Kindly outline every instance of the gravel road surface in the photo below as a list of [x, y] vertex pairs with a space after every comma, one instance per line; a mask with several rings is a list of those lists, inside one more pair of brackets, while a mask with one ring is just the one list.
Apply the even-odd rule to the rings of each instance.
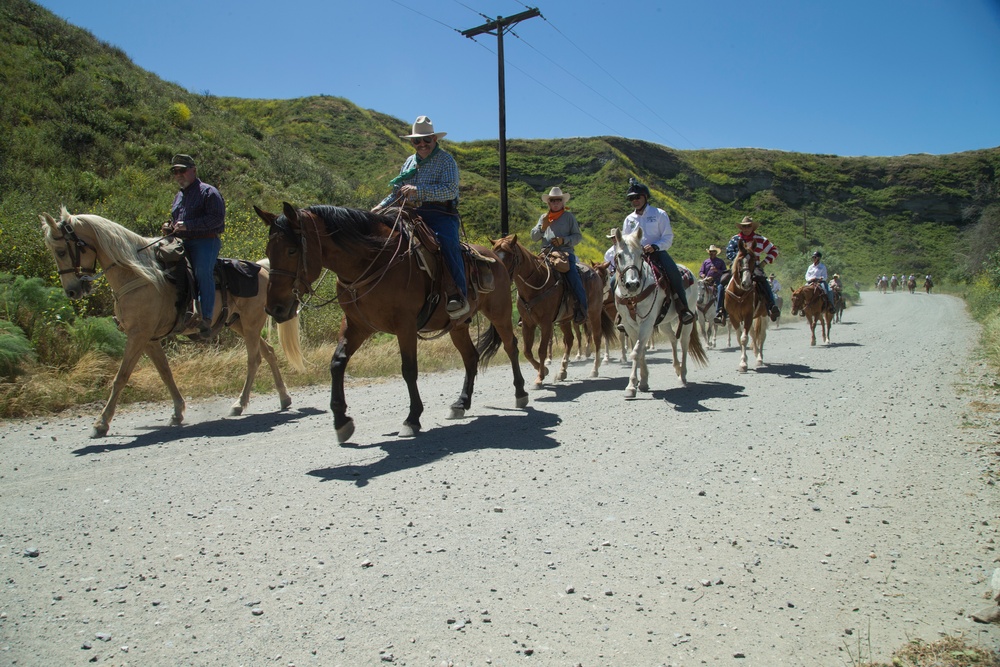
[[624, 400], [628, 368], [611, 361], [591, 380], [589, 360], [571, 363], [568, 381], [531, 391], [529, 407], [518, 411], [503, 355], [479, 376], [472, 410], [464, 420], [444, 419], [462, 384], [458, 372], [421, 375], [425, 431], [414, 440], [395, 437], [406, 410], [406, 391], [399, 379], [349, 386], [347, 398], [358, 428], [347, 447], [335, 443], [326, 386], [293, 391], [293, 409], [279, 413], [275, 396], [255, 396], [245, 417], [226, 417], [233, 396], [189, 403], [186, 425], [170, 429], [168, 404], [123, 407], [105, 439], [89, 440], [94, 405], [60, 417], [0, 424], [0, 663], [15, 665], [495, 665], [851, 665], [858, 657], [884, 659], [908, 640], [958, 633], [992, 647], [1000, 643], [1000, 627], [972, 623], [967, 616], [986, 605], [995, 563], [1000, 504], [991, 482], [998, 446], [991, 404], [978, 389], [989, 378], [974, 353], [979, 331], [960, 300], [947, 295], [867, 294], [832, 331], [832, 344], [809, 347], [805, 321], [789, 317], [767, 336], [764, 367], [738, 375], [738, 348], [709, 350], [709, 367], [691, 369], [686, 389], [673, 376], [669, 348], [651, 353], [650, 392]]

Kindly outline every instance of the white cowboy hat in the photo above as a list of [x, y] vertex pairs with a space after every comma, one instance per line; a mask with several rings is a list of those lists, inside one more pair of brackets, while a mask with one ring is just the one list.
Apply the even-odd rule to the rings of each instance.
[[413, 124], [411, 134], [405, 135], [400, 135], [401, 138], [408, 139], [430, 136], [434, 136], [438, 139], [443, 138], [448, 133], [444, 132], [435, 132], [431, 119], [426, 116], [419, 116]]
[[713, 244], [712, 243], [707, 250], [707, 252], [711, 253], [712, 252], [717, 252], [715, 253], [722, 252], [720, 248]]
[[552, 187], [549, 193], [541, 197], [544, 202], [548, 204], [550, 198], [561, 198], [565, 205], [569, 201], [571, 196], [568, 194], [564, 194], [560, 187]]

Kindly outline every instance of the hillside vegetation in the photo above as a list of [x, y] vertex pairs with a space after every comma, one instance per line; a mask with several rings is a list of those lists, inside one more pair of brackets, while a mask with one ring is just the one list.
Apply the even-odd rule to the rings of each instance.
[[[187, 152], [198, 158], [200, 175], [220, 188], [227, 200], [231, 233], [226, 235], [224, 253], [237, 256], [261, 256], [264, 232], [251, 211], [254, 204], [274, 210], [284, 199], [302, 205], [325, 202], [367, 208], [379, 199], [410, 148], [399, 137], [411, 122], [357, 107], [346, 99], [324, 96], [292, 100], [245, 100], [194, 94], [135, 66], [122, 51], [69, 24], [27, 0], [1, 0], [0, 5], [0, 77], [5, 93], [0, 100], [0, 271], [50, 278], [52, 269], [37, 234], [37, 214], [65, 204], [73, 211], [98, 213], [151, 235], [168, 212], [174, 188], [164, 169], [172, 153]], [[951, 155], [916, 155], [892, 158], [852, 158], [752, 149], [681, 151], [619, 137], [509, 142], [511, 231], [526, 232], [541, 211], [540, 194], [555, 184], [569, 191], [589, 239], [580, 254], [597, 260], [607, 244], [605, 234], [628, 213], [622, 196], [629, 176], [636, 176], [654, 190], [654, 203], [670, 211], [676, 230], [674, 253], [681, 262], [699, 263], [708, 244], [725, 242], [742, 216], [750, 213], [763, 221], [762, 231], [783, 249], [778, 272], [796, 280], [813, 248], [823, 248], [830, 269], [867, 285], [876, 272], [931, 273], [956, 280], [969, 272], [968, 257], [983, 259], [981, 238], [973, 249], [967, 236], [997, 200], [1000, 150], [991, 149]], [[465, 227], [471, 239], [482, 240], [499, 235], [498, 151], [495, 142], [446, 143], [462, 169], [462, 207]]]

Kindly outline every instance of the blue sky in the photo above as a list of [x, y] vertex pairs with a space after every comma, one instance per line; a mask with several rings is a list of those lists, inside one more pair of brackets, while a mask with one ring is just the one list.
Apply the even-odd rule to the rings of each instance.
[[525, 4], [515, 0], [179, 0], [42, 0], [40, 4], [100, 39], [123, 49], [136, 64], [195, 93], [279, 100], [327, 93], [409, 122], [425, 113], [454, 141], [498, 138], [497, 38], [466, 38], [457, 32], [537, 7], [544, 17], [527, 19], [505, 34], [507, 138], [546, 138], [615, 135], [650, 141], [679, 149], [749, 147], [843, 155], [940, 154], [1000, 146], [1000, 0], [622, 0], [615, 2], [548, 0]]

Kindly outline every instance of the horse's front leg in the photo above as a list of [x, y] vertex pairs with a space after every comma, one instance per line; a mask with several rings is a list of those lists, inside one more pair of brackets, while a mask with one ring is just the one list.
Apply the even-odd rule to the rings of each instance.
[[538, 366], [537, 364], [538, 375], [534, 384], [536, 389], [540, 389], [548, 372], [546, 364], [549, 347], [552, 337], [552, 328], [551, 323], [546, 322], [539, 325], [541, 330], [539, 339], [538, 352]]
[[[149, 352], [152, 348], [152, 344], [148, 343], [148, 336], [142, 334], [140, 343], [140, 335], [132, 335], [128, 337], [123, 357], [118, 371], [113, 381], [111, 393], [101, 414], [94, 423], [91, 437], [95, 438], [107, 436], [111, 422], [114, 416], [118, 399], [137, 363], [144, 352]], [[174, 416], [170, 424], [179, 424], [183, 417], [183, 401], [167, 366], [166, 371], [169, 381], [164, 377], [164, 373], [154, 359], [154, 363], [174, 399]], [[165, 355], [162, 362], [166, 365]], [[159, 343], [155, 344], [159, 349]]]
[[152, 362], [171, 397], [174, 409], [174, 413], [169, 424], [175, 427], [183, 422], [185, 409], [185, 402], [174, 379], [165, 353], [159, 341], [151, 341], [147, 344], [145, 352]]
[[471, 406], [471, 399], [474, 389], [475, 379], [478, 371], [479, 355], [470, 337], [468, 328], [463, 328], [450, 331], [450, 338], [462, 357], [465, 373], [463, 387], [458, 400], [451, 405], [448, 419], [459, 419], [464, 417], [466, 412]]
[[[417, 384], [418, 368], [416, 327], [411, 331], [397, 330], [396, 335], [401, 358], [401, 373], [407, 388], [409, 399], [409, 412], [399, 432], [399, 437], [413, 437], [419, 433], [421, 429], [420, 418], [423, 411], [423, 406], [419, 393]], [[468, 368], [466, 380], [468, 383]]]
[[352, 436], [355, 428], [354, 420], [347, 415], [347, 406], [344, 389], [344, 378], [349, 361], [353, 354], [368, 337], [370, 333], [362, 332], [351, 326], [345, 317], [341, 330], [341, 336], [336, 349], [331, 359], [331, 396], [330, 407], [333, 414], [335, 431], [339, 443], [344, 443]]
[[749, 322], [740, 322], [736, 332], [741, 349], [741, 355], [738, 369], [740, 373], [745, 373], [748, 369], [748, 354], [747, 349], [749, 342], [749, 330], [752, 325], [752, 320]]
[[522, 318], [521, 328], [523, 343], [523, 348], [525, 357], [537, 372], [539, 369], [539, 361], [535, 358], [533, 349], [535, 340], [535, 325]]
[[811, 334], [811, 346], [816, 346], [816, 336], [815, 332], [816, 324], [816, 320], [811, 317], [809, 319], [809, 323]]

